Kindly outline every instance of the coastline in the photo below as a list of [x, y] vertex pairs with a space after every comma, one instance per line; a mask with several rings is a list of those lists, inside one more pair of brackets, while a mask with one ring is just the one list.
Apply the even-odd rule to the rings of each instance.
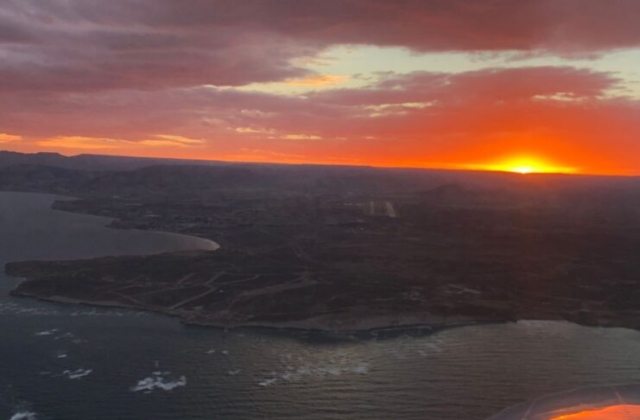
[[[103, 227], [109, 229], [127, 231], [152, 232], [164, 235], [169, 235], [191, 239], [195, 239], [203, 241], [209, 244], [212, 248], [202, 249], [194, 249], [190, 251], [183, 251], [181, 252], [211, 251], [215, 251], [221, 248], [219, 244], [213, 240], [205, 237], [186, 234], [169, 230], [157, 229], [130, 228], [118, 225], [118, 223], [122, 223], [123, 219], [112, 217], [99, 215], [88, 212], [81, 212], [58, 208], [54, 206], [58, 202], [70, 201], [70, 202], [83, 200], [80, 197], [62, 196], [51, 194], [22, 192], [26, 194], [33, 194], [54, 196], [57, 198], [50, 204], [50, 209], [54, 211], [77, 215], [90, 216], [107, 220]], [[119, 255], [113, 255], [116, 257]]]
[[[184, 325], [227, 329], [250, 328], [264, 328], [282, 330], [313, 331], [344, 334], [396, 329], [417, 328], [436, 330], [484, 324], [493, 324], [513, 322], [513, 319], [480, 319], [458, 316], [446, 317], [418, 314], [404, 314], [396, 316], [340, 317], [329, 315], [321, 315], [302, 320], [275, 322], [258, 321], [236, 322], [216, 318], [214, 314], [205, 315], [159, 307], [137, 305], [109, 300], [85, 300], [56, 295], [52, 296], [44, 296], [19, 290], [21, 285], [35, 279], [25, 277], [17, 277], [21, 280], [9, 294], [14, 297], [33, 299], [57, 304], [104, 308], [113, 308], [149, 312], [179, 319]], [[52, 200], [49, 208], [54, 211], [78, 215], [94, 217], [103, 221], [102, 227], [108, 229], [147, 232], [151, 232], [205, 241], [211, 247], [176, 252], [169, 254], [196, 255], [221, 249], [219, 244], [208, 238], [160, 229], [129, 228], [121, 224], [122, 219], [100, 215], [93, 213], [57, 208], [55, 203], [82, 200], [82, 198], [56, 194], [8, 191], [12, 193], [33, 194], [49, 196]], [[112, 255], [113, 258], [145, 256], [147, 255]], [[7, 271], [5, 266], [5, 271], [9, 276], [16, 277]], [[167, 254], [160, 252], [149, 256]]]
[[[340, 334], [358, 334], [370, 332], [397, 331], [412, 329], [426, 329], [432, 332], [455, 328], [485, 325], [515, 323], [522, 321], [551, 321], [566, 322], [586, 327], [605, 328], [623, 328], [640, 332], [640, 326], [634, 319], [626, 320], [622, 318], [607, 318], [585, 321], [575, 317], [545, 314], [547, 316], [526, 316], [509, 319], [505, 318], [477, 318], [461, 316], [442, 317], [430, 314], [403, 314], [395, 316], [387, 316], [378, 315], [366, 317], [357, 317], [316, 316], [302, 320], [277, 322], [257, 321], [234, 322], [213, 316], [202, 316], [189, 311], [170, 310], [158, 307], [131, 305], [114, 301], [93, 301], [57, 296], [45, 296], [19, 291], [19, 285], [9, 293], [12, 297], [32, 299], [55, 304], [81, 306], [97, 308], [108, 308], [147, 312], [178, 319], [183, 325], [230, 330], [248, 328], [262, 328], [275, 330], [316, 332]], [[30, 280], [22, 279], [21, 284]]]
[[[53, 193], [25, 191], [0, 190], [0, 194], [4, 193], [40, 196], [47, 196], [51, 201], [48, 208], [52, 211], [81, 216], [89, 216], [104, 221], [101, 227], [108, 229], [123, 231], [152, 232], [164, 235], [168, 235], [207, 242], [210, 247], [178, 252], [204, 251], [206, 252], [219, 250], [222, 247], [214, 240], [206, 237], [186, 234], [168, 229], [158, 229], [120, 226], [117, 224], [125, 221], [121, 218], [102, 215], [90, 212], [76, 211], [68, 209], [55, 207], [57, 203], [81, 201], [85, 198]], [[118, 257], [123, 255], [112, 255]], [[149, 256], [155, 254], [145, 254]], [[160, 251], [158, 254], [164, 253]]]
[[467, 317], [452, 317], [446, 318], [435, 316], [406, 315], [396, 317], [386, 316], [378, 316], [353, 319], [346, 321], [325, 316], [313, 317], [302, 321], [268, 322], [261, 321], [253, 322], [227, 322], [220, 320], [214, 320], [194, 319], [191, 313], [180, 311], [173, 311], [160, 308], [135, 306], [113, 301], [88, 301], [60, 296], [41, 296], [25, 292], [20, 292], [15, 289], [10, 292], [12, 297], [32, 299], [55, 304], [81, 306], [100, 308], [122, 309], [146, 312], [177, 318], [183, 325], [222, 329], [263, 328], [278, 330], [311, 331], [328, 333], [349, 334], [410, 329], [428, 329], [432, 331], [478, 325], [501, 324], [518, 321], [519, 320], [496, 319], [475, 319]]
[[[124, 309], [151, 312], [177, 318], [185, 325], [230, 329], [241, 328], [264, 328], [349, 333], [418, 327], [435, 330], [483, 324], [505, 323], [529, 320], [544, 320], [565, 321], [580, 325], [592, 327], [615, 327], [640, 330], [640, 313], [618, 312], [599, 307], [572, 309], [562, 307], [552, 308], [534, 307], [520, 308], [517, 302], [500, 301], [500, 305], [511, 305], [515, 309], [511, 315], [506, 311], [490, 311], [469, 315], [447, 316], [428, 314], [421, 310], [396, 314], [397, 313], [380, 311], [375, 307], [371, 307], [369, 312], [347, 311], [329, 313], [321, 310], [307, 318], [294, 317], [290, 320], [272, 321], [267, 319], [254, 321], [249, 319], [255, 312], [240, 314], [222, 310], [215, 310], [209, 313], [198, 310], [186, 310], [152, 305], [129, 303], [113, 300], [103, 300], [99, 297], [95, 300], [67, 297], [62, 294], [42, 294], [27, 290], [21, 290], [21, 284], [48, 279], [38, 274], [22, 275], [18, 272], [12, 274], [4, 267], [8, 275], [22, 279], [10, 293], [11, 296], [29, 298], [61, 304]], [[113, 224], [120, 219], [88, 213], [57, 209], [52, 205], [58, 200], [79, 200], [78, 198], [48, 194], [44, 194], [55, 200], [50, 205], [51, 210], [80, 215], [90, 215], [106, 222], [101, 227], [122, 230], [134, 230], [180, 236], [205, 241], [211, 244], [213, 249], [196, 249], [166, 254], [171, 264], [169, 254], [180, 257], [182, 264], [186, 264], [193, 268], [194, 261], [204, 254], [218, 254], [218, 259], [223, 260], [228, 258], [225, 251], [221, 255], [216, 252], [222, 248], [214, 241], [203, 237], [182, 234], [166, 230], [127, 228]], [[141, 255], [121, 255], [107, 258], [114, 260], [130, 257], [162, 257], [163, 251], [155, 254]], [[307, 286], [308, 282], [300, 281], [285, 290], [293, 290]], [[263, 293], [271, 287], [255, 289]], [[163, 257], [154, 261], [168, 260]], [[37, 265], [41, 262], [30, 262]], [[478, 302], [483, 303], [481, 298]]]

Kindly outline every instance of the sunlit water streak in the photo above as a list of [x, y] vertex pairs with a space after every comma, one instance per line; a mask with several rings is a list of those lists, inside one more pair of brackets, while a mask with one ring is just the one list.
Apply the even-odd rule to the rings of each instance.
[[[7, 296], [18, 280], [0, 277], [0, 418], [69, 420], [186, 419], [483, 419], [507, 406], [536, 396], [579, 386], [640, 381], [640, 333], [622, 329], [595, 329], [554, 322], [534, 322], [453, 329], [430, 335], [402, 332], [390, 337], [333, 336], [260, 330], [243, 330], [226, 333], [222, 330], [182, 326], [176, 319], [140, 312], [57, 305]], [[0, 193], [0, 263], [14, 260], [75, 258], [122, 253], [134, 254], [208, 247], [212, 244], [197, 239], [147, 232], [118, 231], [104, 228], [105, 219], [51, 211], [51, 196]]]

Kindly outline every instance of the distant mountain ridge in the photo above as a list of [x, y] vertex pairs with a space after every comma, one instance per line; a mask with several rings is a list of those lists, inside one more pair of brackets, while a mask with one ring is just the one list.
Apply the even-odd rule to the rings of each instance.
[[201, 165], [205, 166], [220, 165], [225, 165], [225, 162], [184, 160], [159, 158], [152, 158], [98, 155], [84, 154], [73, 156], [67, 156], [57, 153], [44, 152], [29, 154], [0, 150], [0, 168], [18, 165], [40, 165], [58, 167], [68, 169], [90, 171], [127, 171], [155, 165]]
[[42, 153], [26, 154], [0, 150], [0, 190], [93, 195], [97, 194], [122, 195], [158, 194], [203, 196], [209, 191], [258, 189], [266, 193], [303, 192], [323, 195], [327, 197], [343, 195], [351, 199], [382, 194], [392, 199], [400, 191], [419, 194], [424, 204], [453, 205], [477, 205], [497, 202], [526, 204], [531, 200], [537, 200], [541, 193], [553, 190], [562, 195], [569, 188], [571, 194], [578, 194], [580, 190], [589, 190], [592, 198], [596, 187], [603, 200], [609, 200], [611, 195], [634, 193], [640, 194], [640, 177], [622, 177], [578, 176], [554, 174], [531, 174], [525, 176], [513, 173], [458, 171], [410, 168], [382, 168], [362, 166], [316, 165], [294, 165], [271, 163], [250, 163], [91, 155], [66, 156], [56, 153]]
[[39, 164], [17, 164], [0, 168], [0, 190], [70, 194], [86, 196], [101, 195], [118, 195], [131, 196], [156, 194], [178, 196], [188, 193], [197, 195], [213, 189], [239, 188], [259, 185], [262, 178], [249, 169], [228, 166], [164, 165], [147, 166], [131, 170], [91, 171]]

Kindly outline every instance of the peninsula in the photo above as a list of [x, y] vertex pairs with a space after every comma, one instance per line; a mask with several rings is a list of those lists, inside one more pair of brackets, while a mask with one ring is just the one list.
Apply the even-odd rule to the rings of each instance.
[[95, 171], [56, 166], [14, 165], [0, 168], [0, 189], [75, 195], [79, 200], [55, 202], [55, 209], [113, 217], [112, 227], [160, 230], [208, 238], [222, 245], [217, 251], [57, 262], [30, 261], [7, 264], [7, 274], [25, 279], [12, 294], [66, 303], [127, 307], [160, 312], [180, 317], [185, 323], [226, 327], [261, 326], [348, 331], [411, 325], [443, 326], [482, 322], [507, 322], [522, 319], [563, 319], [587, 325], [640, 327], [640, 217], [637, 178], [605, 178], [336, 167], [248, 165], [158, 165]]

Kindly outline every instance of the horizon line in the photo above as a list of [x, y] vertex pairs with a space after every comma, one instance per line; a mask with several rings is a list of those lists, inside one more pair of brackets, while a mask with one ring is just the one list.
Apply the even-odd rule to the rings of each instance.
[[640, 178], [640, 173], [634, 174], [613, 174], [581, 172], [555, 172], [551, 171], [523, 173], [516, 172], [508, 170], [492, 169], [415, 166], [411, 165], [407, 166], [379, 165], [374, 164], [338, 163], [304, 162], [260, 161], [249, 161], [214, 159], [181, 158], [148, 156], [119, 155], [105, 154], [89, 153], [67, 154], [55, 151], [55, 152], [42, 151], [38, 152], [19, 152], [0, 149], [0, 152], [6, 152], [24, 155], [34, 155], [43, 154], [58, 155], [67, 158], [74, 158], [84, 156], [91, 156], [109, 158], [140, 159], [191, 162], [214, 163], [256, 165], [306, 166], [325, 166], [382, 169], [401, 169], [431, 171], [477, 173], [500, 174], [512, 175], [516, 177], [556, 176], [577, 177], [634, 178]]

